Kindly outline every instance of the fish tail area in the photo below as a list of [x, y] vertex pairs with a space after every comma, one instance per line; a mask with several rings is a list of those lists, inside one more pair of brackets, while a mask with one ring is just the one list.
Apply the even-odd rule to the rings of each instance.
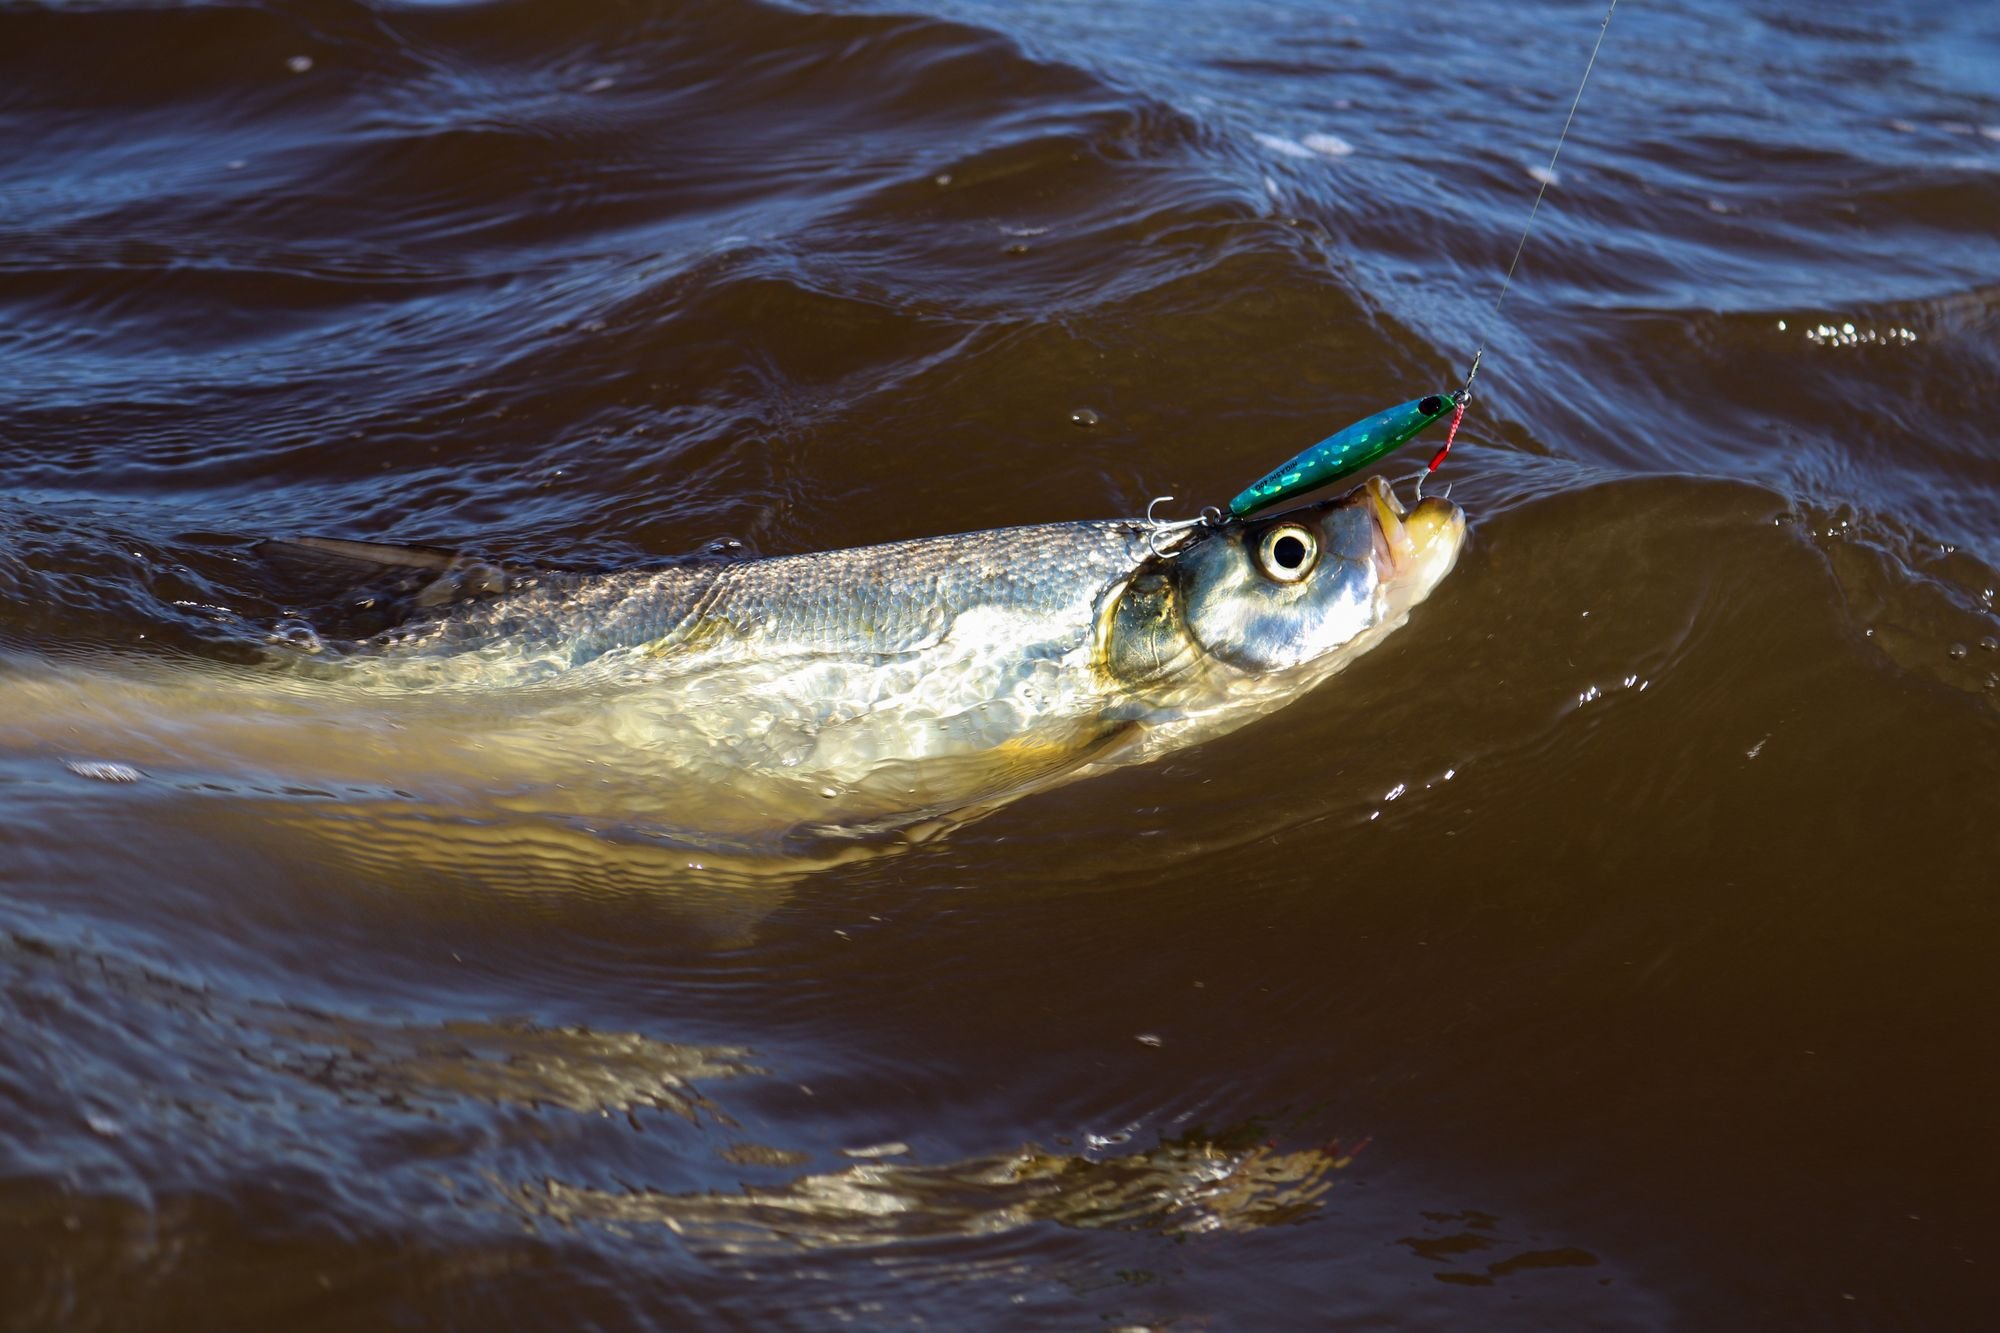
[[262, 687], [250, 683], [258, 673], [220, 668], [214, 677], [197, 670], [164, 667], [151, 672], [133, 664], [85, 664], [60, 660], [0, 656], [0, 752], [145, 765], [208, 767], [253, 764], [288, 747], [303, 732], [324, 732], [329, 740], [337, 739], [336, 722], [306, 694], [273, 673]]
[[176, 748], [154, 723], [151, 690], [90, 668], [0, 655], [0, 754], [136, 764], [162, 762]]
[[0, 787], [13, 782], [71, 804], [96, 781], [103, 799], [167, 802], [173, 827], [301, 865], [301, 871], [443, 902], [506, 899], [530, 909], [559, 897], [659, 896], [688, 912], [691, 937], [725, 948], [745, 943], [800, 879], [831, 866], [903, 850], [896, 840], [847, 844], [790, 836], [788, 828], [718, 835], [696, 792], [667, 783], [602, 784], [594, 755], [565, 755], [469, 724], [464, 713], [389, 705], [371, 714], [367, 697], [340, 690], [325, 698], [250, 673], [213, 680], [196, 671], [119, 670], [0, 656]]

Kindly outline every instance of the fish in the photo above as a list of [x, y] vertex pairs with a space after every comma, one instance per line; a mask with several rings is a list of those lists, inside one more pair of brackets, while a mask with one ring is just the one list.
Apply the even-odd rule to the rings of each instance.
[[507, 854], [493, 817], [554, 820], [569, 829], [564, 858], [607, 839], [771, 856], [865, 839], [919, 839], [1039, 790], [1202, 743], [1294, 701], [1398, 628], [1454, 566], [1467, 530], [1463, 510], [1435, 496], [1407, 510], [1379, 476], [1342, 495], [1258, 519], [1223, 518], [1165, 529], [1139, 518], [1059, 522], [757, 559], [702, 559], [601, 573], [517, 570], [445, 551], [311, 537], [271, 543], [268, 558], [367, 593], [348, 597], [393, 622], [359, 639], [297, 634], [252, 664], [0, 659], [0, 748], [62, 759], [77, 774], [117, 770], [261, 792], [311, 790], [378, 813], [370, 834], [350, 839], [371, 855], [407, 854], [420, 824], [476, 826], [495, 860]]

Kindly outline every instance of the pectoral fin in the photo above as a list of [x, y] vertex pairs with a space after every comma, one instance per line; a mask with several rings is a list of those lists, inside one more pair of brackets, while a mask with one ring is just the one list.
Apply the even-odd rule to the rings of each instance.
[[847, 783], [829, 798], [829, 819], [813, 821], [810, 831], [823, 835], [861, 836], [894, 830], [911, 831], [942, 821], [959, 824], [1030, 792], [1056, 784], [1086, 764], [1106, 759], [1137, 736], [1137, 724], [1095, 716], [1044, 725], [992, 748], [959, 754], [895, 760], [877, 766], [864, 777]]

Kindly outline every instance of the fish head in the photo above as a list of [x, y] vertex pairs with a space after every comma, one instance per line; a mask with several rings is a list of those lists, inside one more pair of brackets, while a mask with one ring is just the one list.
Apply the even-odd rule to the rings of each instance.
[[1451, 571], [1463, 543], [1467, 523], [1462, 509], [1434, 496], [1406, 511], [1386, 482], [1376, 476], [1343, 495], [1272, 516], [1223, 524], [1176, 555], [1172, 561], [1182, 625], [1193, 644], [1208, 658], [1256, 676], [1335, 668], [1392, 630]]

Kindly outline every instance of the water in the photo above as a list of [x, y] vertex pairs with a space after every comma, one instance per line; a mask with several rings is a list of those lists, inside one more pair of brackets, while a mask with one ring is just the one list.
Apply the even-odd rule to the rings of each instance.
[[[1962, 4], [1685, 4], [1621, 7], [1492, 341], [1448, 480], [1475, 523], [1459, 570], [1387, 645], [1281, 717], [1163, 762], [1028, 799], [920, 848], [754, 888], [660, 875], [613, 836], [453, 819], [416, 792], [393, 820], [394, 745], [368, 798], [249, 769], [166, 782], [108, 752], [0, 757], [0, 1310], [13, 1328], [330, 1326], [1958, 1327], [1990, 1308], [1996, 825], [2000, 810], [2000, 479], [1990, 439], [2000, 368], [2000, 11]], [[1140, 510], [1158, 493], [1210, 504], [1329, 429], [1462, 376], [1603, 12], [1594, 5], [1217, 3], [1037, 3], [366, 6], [0, 7], [0, 640], [16, 655], [246, 658], [302, 624], [247, 576], [268, 533], [433, 543], [517, 563], [596, 568], [736, 543], [763, 554]]]

